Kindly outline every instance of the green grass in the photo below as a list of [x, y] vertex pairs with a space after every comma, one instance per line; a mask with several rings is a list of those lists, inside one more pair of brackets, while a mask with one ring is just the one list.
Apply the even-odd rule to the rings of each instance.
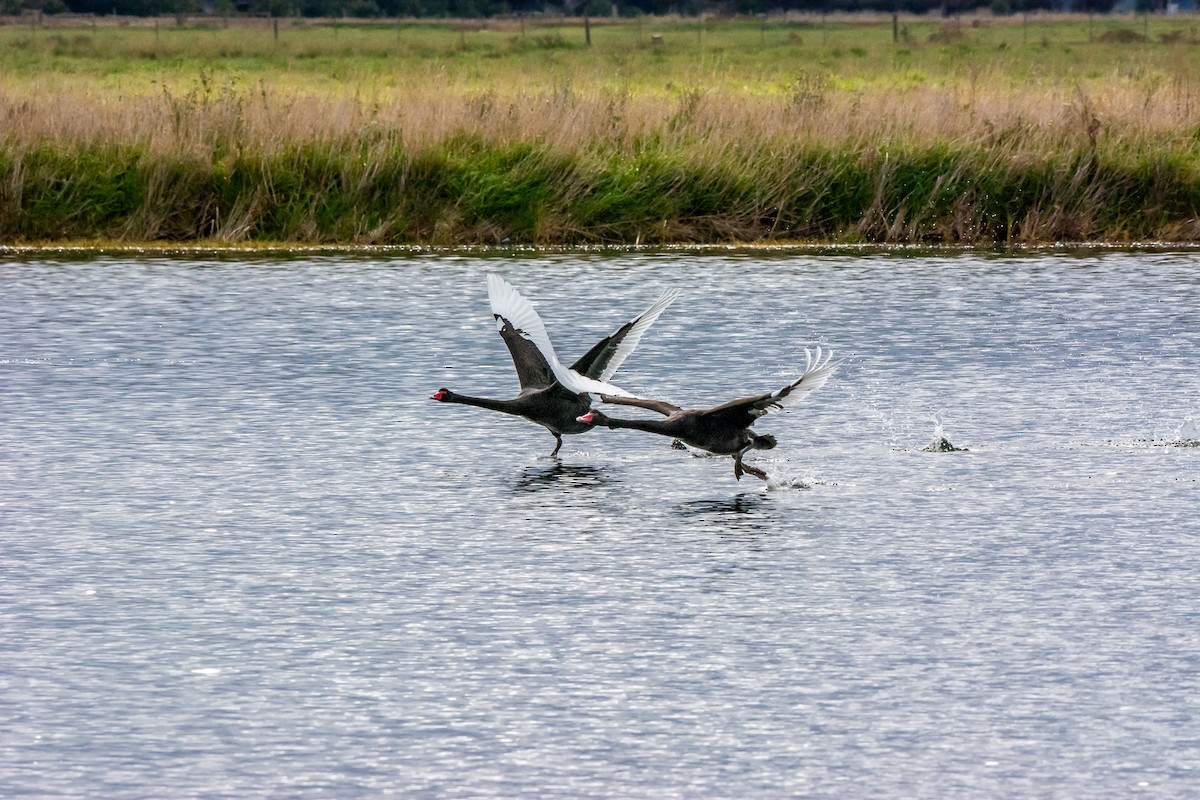
[[[33, 150], [23, 153], [21, 201], [0, 203], [0, 236], [9, 241], [101, 238], [368, 243], [630, 243], [810, 240], [842, 242], [1121, 241], [1180, 237], [1173, 227], [1200, 214], [1200, 177], [1187, 153], [1159, 153], [1132, 161], [1120, 154], [1075, 150], [1038, 162], [1017, 165], [983, 151], [936, 145], [881, 156], [833, 148], [802, 148], [750, 165], [688, 162], [667, 146], [649, 147], [633, 158], [577, 158], [527, 145], [504, 147], [466, 139], [424, 152], [374, 151], [369, 165], [344, 143], [288, 149], [267, 157], [244, 155], [222, 164], [165, 160], [142, 149], [105, 146]], [[3, 158], [0, 171], [12, 175], [15, 165]]]

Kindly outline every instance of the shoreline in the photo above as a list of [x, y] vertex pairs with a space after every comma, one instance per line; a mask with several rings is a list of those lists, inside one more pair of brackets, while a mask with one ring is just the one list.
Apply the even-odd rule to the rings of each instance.
[[759, 242], [712, 244], [543, 246], [483, 245], [385, 245], [313, 244], [301, 242], [222, 243], [218, 242], [120, 242], [78, 240], [61, 242], [0, 243], [0, 257], [63, 255], [67, 256], [144, 255], [152, 257], [194, 256], [237, 256], [294, 257], [307, 255], [408, 256], [478, 255], [482, 257], [533, 256], [640, 253], [676, 253], [709, 254], [748, 252], [758, 254], [799, 254], [841, 256], [868, 255], [949, 255], [972, 254], [1011, 257], [1024, 255], [1119, 253], [1200, 253], [1200, 242], [1145, 241], [1141, 242], [1062, 242], [997, 244], [844, 244], [825, 242]]

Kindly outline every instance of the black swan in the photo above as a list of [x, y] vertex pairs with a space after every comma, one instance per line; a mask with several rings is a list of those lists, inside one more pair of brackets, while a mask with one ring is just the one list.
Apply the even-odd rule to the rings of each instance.
[[627, 397], [601, 396], [604, 402], [637, 406], [663, 414], [666, 419], [615, 419], [593, 408], [579, 418], [580, 422], [612, 428], [634, 429], [673, 437], [692, 447], [718, 455], [732, 455], [734, 459], [734, 474], [738, 481], [744, 472], [766, 481], [765, 471], [743, 463], [743, 457], [750, 449], [772, 449], [778, 444], [773, 436], [755, 434], [749, 430], [756, 420], [773, 409], [791, 405], [822, 386], [841, 363], [832, 363], [832, 353], [824, 356], [818, 346], [815, 357], [806, 349], [806, 368], [800, 378], [776, 392], [739, 399], [708, 409], [682, 409], [667, 402]]
[[551, 455], [556, 456], [562, 445], [562, 434], [582, 434], [596, 426], [579, 419], [590, 407], [589, 392], [625, 398], [629, 394], [607, 382], [638, 344], [648, 329], [678, 296], [678, 290], [668, 289], [645, 311], [597, 343], [569, 369], [559, 363], [541, 320], [531, 303], [499, 276], [488, 275], [490, 305], [502, 338], [509, 349], [521, 387], [517, 397], [510, 399], [494, 399], [461, 395], [442, 387], [430, 397], [436, 401], [469, 405], [521, 416], [545, 427], [555, 436], [556, 445]]

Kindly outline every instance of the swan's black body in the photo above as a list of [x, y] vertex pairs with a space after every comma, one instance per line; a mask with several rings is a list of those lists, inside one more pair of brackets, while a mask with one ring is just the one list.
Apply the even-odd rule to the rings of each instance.
[[778, 444], [773, 436], [756, 434], [748, 430], [757, 418], [750, 413], [756, 403], [770, 400], [773, 395], [767, 394], [757, 397], [740, 399], [709, 409], [683, 409], [668, 403], [631, 398], [604, 398], [606, 402], [634, 405], [656, 411], [664, 415], [665, 419], [624, 419], [612, 418], [595, 409], [591, 410], [581, 418], [585, 422], [606, 427], [638, 430], [672, 437], [692, 447], [718, 455], [729, 455], [734, 457], [734, 475], [740, 480], [741, 474], [746, 473], [765, 480], [767, 476], [762, 470], [743, 463], [742, 458], [750, 449], [772, 449]]
[[743, 456], [752, 449], [772, 449], [778, 444], [774, 436], [754, 434], [750, 429], [757, 419], [775, 408], [783, 408], [822, 386], [838, 365], [828, 357], [822, 360], [821, 348], [817, 348], [815, 361], [806, 351], [807, 366], [800, 378], [776, 392], [738, 399], [707, 409], [684, 409], [667, 402], [628, 397], [600, 396], [604, 402], [636, 406], [662, 414], [665, 419], [624, 419], [612, 418], [595, 409], [580, 417], [581, 422], [613, 428], [633, 429], [672, 437], [694, 448], [718, 455], [731, 455], [734, 460], [734, 473], [737, 480], [744, 473], [766, 480], [767, 476], [764, 471], [743, 463]]

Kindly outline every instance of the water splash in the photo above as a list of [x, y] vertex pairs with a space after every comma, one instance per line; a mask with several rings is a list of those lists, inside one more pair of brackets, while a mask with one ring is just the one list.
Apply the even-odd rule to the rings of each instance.
[[1177, 428], [1173, 437], [1168, 444], [1168, 446], [1177, 447], [1200, 447], [1200, 422], [1193, 416], [1187, 416]]
[[957, 447], [945, 437], [941, 411], [932, 414], [932, 420], [934, 423], [933, 439], [925, 447], [921, 448], [921, 452], [965, 452], [969, 449], [962, 447]]
[[816, 482], [807, 480], [798, 476], [784, 475], [777, 476], [769, 473], [765, 486], [765, 491], [794, 490], [805, 490], [812, 489]]
[[923, 452], [967, 452], [968, 448], [955, 446], [949, 440], [944, 437], [935, 437], [930, 443], [920, 449]]

